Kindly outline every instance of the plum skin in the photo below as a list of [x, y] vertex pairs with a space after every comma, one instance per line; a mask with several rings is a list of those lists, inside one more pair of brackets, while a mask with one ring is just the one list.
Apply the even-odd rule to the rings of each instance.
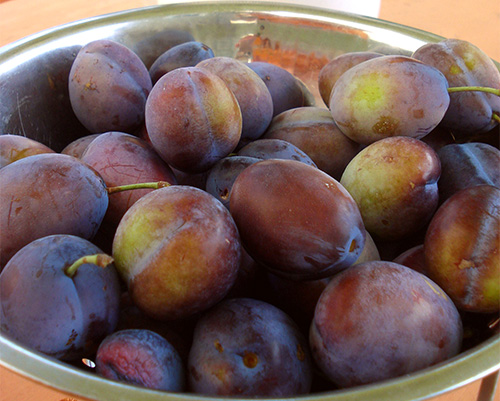
[[287, 70], [275, 64], [257, 61], [253, 61], [245, 64], [256, 72], [263, 81], [270, 92], [273, 103], [273, 117], [286, 110], [304, 106], [305, 104], [305, 96], [297, 79]]
[[222, 302], [202, 316], [196, 325], [188, 361], [188, 381], [190, 389], [197, 393], [212, 395], [237, 395], [282, 397], [308, 393], [311, 387], [312, 375], [312, 366], [307, 341], [291, 318], [278, 308], [265, 302], [249, 298], [234, 298]]
[[1, 268], [21, 248], [36, 239], [53, 234], [71, 234], [90, 240], [94, 237], [102, 222], [109, 203], [105, 182], [97, 172], [81, 161], [71, 156], [55, 153], [46, 153], [23, 158], [0, 169], [0, 250]]
[[439, 158], [435, 151], [428, 145], [421, 141], [413, 138], [400, 136], [382, 139], [366, 147], [355, 156], [347, 166], [339, 182], [346, 188], [356, 201], [363, 217], [364, 224], [374, 239], [388, 241], [406, 238], [425, 226], [431, 218], [438, 205], [438, 182], [441, 172], [441, 166]]
[[226, 156], [235, 149], [241, 137], [242, 127], [242, 114], [235, 96], [221, 78], [207, 70], [196, 67], [181, 67], [168, 72], [159, 79], [154, 86], [146, 102], [145, 113], [146, 128], [153, 147], [167, 164], [179, 170], [190, 173], [200, 173], [208, 170], [219, 160]]
[[121, 131], [131, 133], [144, 121], [144, 107], [152, 86], [150, 75], [145, 65], [137, 55], [127, 47], [115, 41], [102, 39], [93, 41], [85, 45], [78, 53], [70, 69], [68, 88], [72, 108], [80, 122], [92, 133], [97, 133], [109, 131]]
[[236, 178], [241, 171], [253, 163], [260, 161], [260, 159], [254, 157], [237, 155], [224, 158], [217, 162], [208, 172], [204, 189], [218, 199], [225, 207], [229, 209], [231, 188]]
[[239, 174], [232, 187], [229, 209], [239, 230], [243, 246], [254, 259], [276, 274], [298, 279], [318, 279], [329, 276], [348, 267], [356, 261], [364, 246], [366, 233], [358, 207], [347, 191], [333, 178], [316, 168], [294, 160], [269, 159], [252, 164]]
[[228, 57], [218, 56], [201, 61], [196, 66], [210, 71], [221, 78], [225, 82], [236, 98], [240, 108], [242, 116], [242, 123], [241, 140], [254, 140], [260, 137], [264, 133], [271, 121], [273, 116], [273, 100], [268, 88], [258, 74], [254, 71], [246, 64], [238, 60]]
[[1, 168], [17, 160], [36, 154], [51, 153], [55, 153], [55, 151], [42, 143], [24, 136], [9, 134], [2, 134], [0, 137], [0, 168]]
[[376, 382], [410, 373], [450, 358], [461, 350], [463, 327], [459, 313], [452, 301], [440, 287], [421, 273], [393, 262], [371, 261], [354, 266], [334, 276], [320, 296], [310, 330], [310, 342], [313, 358], [324, 374], [333, 382], [343, 388]]
[[335, 123], [329, 110], [318, 107], [300, 107], [287, 110], [274, 117], [262, 138], [286, 140], [307, 154], [313, 161], [317, 167], [339, 181], [342, 173], [349, 162], [360, 150], [360, 145], [350, 139], [342, 133]]
[[154, 389], [168, 391], [179, 392], [184, 390], [185, 382], [184, 366], [179, 354], [169, 341], [157, 333], [147, 329], [126, 329], [114, 332], [104, 339], [97, 350], [95, 363], [97, 373], [103, 377], [110, 379]]
[[195, 41], [189, 41], [173, 46], [167, 50], [156, 59], [149, 69], [149, 71], [153, 84], [157, 82], [160, 77], [176, 68], [178, 68], [194, 66], [204, 59], [214, 57], [213, 50], [203, 43]]
[[336, 123], [343, 133], [356, 142], [367, 145], [381, 139], [394, 136], [407, 136], [419, 139], [425, 136], [440, 123], [449, 105], [448, 83], [445, 77], [438, 69], [406, 56], [389, 55], [373, 58], [348, 69], [335, 83], [329, 101], [329, 108]]
[[[449, 83], [449, 87], [474, 86], [500, 88], [500, 72], [492, 59], [480, 49], [468, 41], [453, 38], [449, 38], [436, 43], [430, 43], [422, 46], [413, 53], [412, 57], [436, 68], [443, 73]], [[450, 103], [441, 123], [450, 128], [458, 139], [465, 140], [475, 134], [487, 132], [497, 126], [498, 122], [492, 118], [493, 113], [499, 114], [500, 110], [500, 97], [477, 91], [459, 92], [450, 94]]]
[[[120, 132], [112, 131], [101, 134], [90, 143], [82, 154], [80, 159], [98, 172], [105, 182], [108, 188], [116, 186], [146, 182], [165, 181], [172, 185], [177, 183], [175, 176], [171, 169], [159, 156], [150, 145], [136, 136]], [[135, 190], [112, 194], [105, 217], [104, 222], [116, 227], [128, 208], [142, 196], [152, 191], [152, 189], [137, 189]]]
[[486, 143], [478, 142], [468, 142], [466, 143], [455, 143], [447, 145], [438, 150], [438, 154], [442, 167], [441, 176], [438, 185], [441, 204], [453, 194], [464, 188], [479, 185], [492, 185], [500, 188], [500, 149]]
[[139, 309], [149, 316], [161, 320], [173, 320], [187, 317], [206, 309], [222, 299], [230, 289], [236, 279], [241, 256], [241, 245], [238, 231], [228, 210], [216, 198], [204, 191], [190, 186], [175, 185], [150, 192], [137, 201], [126, 213], [118, 226], [113, 242], [112, 251], [117, 269], [127, 285], [132, 299]]
[[381, 53], [366, 51], [360, 51], [358, 52], [350, 52], [342, 54], [332, 59], [324, 66], [322, 68], [318, 77], [318, 88], [322, 99], [327, 108], [329, 105], [329, 101], [332, 90], [335, 83], [342, 74], [349, 69], [358, 64], [373, 58], [382, 56]]
[[424, 242], [424, 256], [427, 274], [443, 288], [461, 310], [479, 313], [497, 312], [500, 307], [500, 254], [499, 250], [500, 236], [500, 189], [490, 185], [479, 185], [460, 190], [445, 201], [435, 213], [426, 232]]
[[118, 275], [113, 265], [109, 265], [105, 268], [90, 264], [81, 265], [73, 278], [65, 275], [65, 269], [80, 257], [103, 252], [87, 240], [71, 235], [51, 235], [36, 240], [25, 246], [13, 256], [0, 275], [0, 309], [1, 331], [33, 349], [62, 360], [72, 360], [95, 352], [100, 341], [114, 330], [118, 322], [121, 287]]

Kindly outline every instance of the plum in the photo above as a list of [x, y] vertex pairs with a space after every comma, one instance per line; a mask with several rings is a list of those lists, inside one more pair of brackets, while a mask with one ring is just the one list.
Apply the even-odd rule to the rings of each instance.
[[4, 134], [0, 136], [0, 168], [1, 168], [13, 162], [22, 158], [37, 154], [51, 153], [55, 153], [55, 151], [42, 143], [35, 140], [20, 135]]
[[253, 61], [246, 64], [255, 72], [256, 72], [263, 81], [270, 92], [273, 103], [273, 117], [284, 111], [295, 108], [305, 106], [305, 96], [301, 86], [297, 78], [284, 68], [272, 63], [261, 61]]
[[149, 137], [154, 148], [167, 164], [179, 170], [191, 173], [200, 173], [208, 170], [219, 160], [228, 155], [235, 149], [240, 139], [242, 130], [242, 117], [239, 105], [234, 95], [221, 78], [206, 69], [195, 67], [182, 67], [171, 71], [160, 78], [153, 88], [146, 104], [146, 127]]
[[147, 98], [152, 87], [151, 79], [148, 71], [141, 59], [129, 48], [117, 42], [105, 39], [99, 39], [86, 44], [78, 53], [71, 67], [68, 86], [71, 105], [76, 116], [85, 128], [92, 133], [98, 133], [110, 131], [119, 131], [131, 133], [144, 122], [144, 109]]
[[[258, 297], [276, 306], [289, 314], [292, 318], [306, 334], [310, 326], [318, 299], [332, 277], [315, 280], [298, 280], [290, 279], [274, 274], [267, 270], [262, 276], [261, 282], [263, 282]], [[366, 237], [365, 245], [361, 254], [353, 265], [373, 260], [381, 260], [375, 243], [368, 232]]]
[[177, 68], [186, 67], [193, 67], [201, 61], [214, 56], [213, 50], [203, 43], [196, 41], [189, 41], [177, 45], [170, 48], [157, 58], [149, 69], [150, 74], [153, 84], [155, 84], [161, 76]]
[[440, 124], [426, 135], [420, 139], [433, 148], [437, 152], [443, 147], [447, 145], [456, 143], [456, 140], [451, 130], [445, 127], [441, 124]]
[[265, 302], [248, 298], [234, 298], [222, 302], [204, 314], [196, 324], [188, 365], [188, 377], [189, 389], [196, 393], [217, 396], [285, 397], [306, 394], [310, 391], [312, 377], [312, 366], [307, 341], [291, 318], [279, 309]]
[[129, 208], [119, 224], [113, 241], [112, 252], [117, 270], [126, 283], [132, 300], [146, 315], [161, 320], [172, 320], [189, 317], [206, 309], [218, 302], [228, 293], [236, 279], [240, 264], [241, 250], [240, 240], [236, 226], [228, 211], [216, 198], [204, 191], [193, 187], [177, 185], [159, 189], [145, 195]]
[[441, 175], [438, 185], [440, 201], [442, 203], [452, 195], [462, 189], [477, 185], [492, 185], [500, 188], [500, 150], [486, 143], [474, 142], [468, 143], [459, 143], [446, 145], [437, 152], [441, 163]]
[[192, 186], [200, 189], [205, 190], [208, 176], [212, 168], [214, 168], [220, 161], [226, 159], [223, 158], [208, 170], [200, 173], [191, 173], [179, 170], [173, 167], [171, 167], [174, 174], [179, 185], [183, 185]]
[[[451, 87], [477, 86], [484, 87], [500, 88], [500, 71], [493, 61], [480, 49], [468, 41], [450, 38], [436, 43], [423, 45], [414, 52], [412, 57], [434, 67], [443, 73]], [[493, 114], [500, 115], [500, 97], [479, 91], [461, 91], [457, 93], [450, 93], [450, 103], [442, 122], [446, 126], [452, 129], [455, 135], [461, 139], [465, 139], [475, 134], [489, 131], [499, 123], [493, 118]]]
[[135, 42], [131, 48], [140, 58], [148, 69], [150, 69], [152, 65], [160, 56], [171, 48], [180, 44], [188, 42], [195, 41], [195, 39], [192, 33], [188, 31], [179, 29], [166, 28], [141, 38]]
[[438, 205], [438, 181], [441, 170], [439, 158], [432, 148], [420, 140], [408, 137], [401, 136], [382, 139], [366, 147], [353, 158], [346, 168], [341, 178], [340, 182], [354, 198], [360, 210], [366, 229], [373, 235], [375, 240], [382, 239], [386, 241], [398, 240], [413, 234], [426, 225], [431, 218]]
[[0, 267], [4, 265], [19, 249], [36, 239], [53, 234], [70, 234], [91, 240], [99, 229], [107, 209], [109, 202], [106, 186], [101, 176], [92, 168], [72, 156], [55, 153], [46, 153], [23, 158], [0, 169], [0, 240]]
[[393, 259], [393, 262], [409, 267], [423, 274], [427, 275], [427, 270], [425, 260], [424, 252], [424, 248], [423, 244], [419, 244], [410, 248], [403, 252]]
[[318, 89], [321, 97], [325, 105], [328, 107], [330, 103], [329, 101], [332, 90], [336, 82], [341, 75], [349, 69], [362, 62], [373, 58], [382, 56], [384, 54], [371, 51], [360, 51], [358, 52], [350, 52], [344, 53], [336, 57], [331, 60], [321, 68], [318, 78]]
[[78, 158], [80, 158], [87, 147], [92, 141], [100, 135], [100, 133], [96, 134], [90, 134], [76, 139], [65, 146], [61, 151], [62, 154], [66, 154]]
[[258, 139], [247, 144], [237, 151], [238, 156], [246, 156], [256, 158], [263, 160], [272, 159], [296, 160], [312, 166], [317, 167], [316, 165], [308, 155], [290, 142], [279, 139]]
[[335, 179], [340, 180], [341, 175], [348, 163], [360, 151], [360, 146], [342, 133], [336, 125], [331, 114], [327, 109], [316, 107], [300, 107], [283, 112], [274, 118], [261, 139], [281, 139], [291, 143], [304, 152], [311, 158], [318, 168], [330, 175]]
[[205, 183], [205, 190], [223, 203], [224, 206], [229, 209], [230, 201], [230, 196], [233, 184], [240, 172], [250, 165], [262, 160], [255, 157], [235, 155], [226, 157], [217, 162], [208, 172]]
[[351, 139], [363, 145], [368, 145], [380, 139], [395, 136], [406, 136], [419, 139], [425, 136], [441, 122], [449, 105], [448, 82], [443, 74], [437, 69], [413, 58], [405, 56], [387, 55], [365, 61], [349, 69], [336, 81], [331, 93], [329, 108], [336, 123], [342, 132]]
[[[18, 251], [9, 261], [0, 275], [0, 310], [1, 332], [35, 350], [62, 360], [69, 360], [93, 354], [104, 337], [114, 331], [118, 321], [121, 286], [118, 275], [109, 256], [103, 255], [100, 249], [85, 239], [70, 235], [50, 235], [31, 242]], [[91, 260], [91, 257], [81, 261], [81, 257], [99, 255], [102, 259]], [[79, 261], [84, 264], [74, 264]]]
[[261, 265], [256, 262], [242, 246], [241, 251], [241, 260], [236, 279], [229, 292], [226, 294], [225, 299], [230, 298], [253, 297], [259, 292], [261, 284], [261, 277], [263, 269]]
[[105, 338], [101, 343], [97, 351], [95, 364], [97, 373], [101, 376], [109, 379], [152, 389], [175, 392], [184, 391], [185, 381], [184, 365], [178, 353], [168, 340], [156, 333], [146, 329], [128, 329], [114, 332]]
[[443, 288], [461, 310], [472, 312], [487, 313], [498, 312], [500, 305], [500, 254], [499, 250], [500, 238], [500, 188], [488, 185], [480, 185], [463, 189], [453, 195], [440, 206], [433, 217], [426, 232], [424, 243], [424, 255], [428, 276]]
[[[172, 170], [146, 142], [135, 136], [121, 132], [107, 132], [101, 134], [91, 142], [81, 156], [82, 161], [96, 170], [103, 179], [108, 188], [123, 185], [161, 181], [171, 184], [177, 184], [176, 178]], [[128, 208], [141, 197], [154, 189], [142, 189], [113, 194], [110, 198], [108, 208], [104, 220], [105, 224], [109, 224], [116, 227]]]
[[230, 201], [230, 210], [239, 231], [243, 245], [252, 258], [277, 274], [292, 278], [303, 279], [317, 279], [329, 276], [352, 265], [360, 255], [365, 243], [365, 229], [356, 203], [346, 190], [333, 178], [316, 168], [294, 160], [269, 159], [257, 162], [249, 166], [240, 173], [233, 184]]
[[186, 363], [192, 339], [192, 333], [196, 319], [178, 319], [170, 322], [154, 319], [142, 312], [134, 303], [127, 291], [123, 291], [120, 300], [120, 313], [118, 322], [115, 331], [120, 331], [125, 330], [136, 329], [153, 331], [166, 339], [176, 350], [184, 363]]
[[421, 273], [393, 262], [383, 261], [372, 261], [359, 264], [339, 273], [332, 278], [318, 300], [310, 330], [309, 338], [313, 359], [326, 377], [341, 388], [346, 388], [401, 376], [430, 366], [455, 356], [461, 349], [463, 326], [459, 313], [453, 302], [439, 286]]
[[238, 102], [242, 115], [242, 125], [241, 140], [253, 140], [259, 138], [267, 128], [273, 116], [273, 101], [270, 93], [267, 87], [257, 73], [244, 63], [235, 59], [228, 57], [219, 56], [204, 60], [197, 64], [198, 67], [205, 69], [219, 76], [227, 85], [234, 94]]

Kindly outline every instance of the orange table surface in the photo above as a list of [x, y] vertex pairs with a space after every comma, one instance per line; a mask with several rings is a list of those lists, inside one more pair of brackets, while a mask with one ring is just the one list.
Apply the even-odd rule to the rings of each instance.
[[[496, 61], [500, 61], [500, 0], [381, 0], [381, 5], [379, 18], [431, 32], [446, 37], [451, 37], [468, 40], [480, 48]], [[51, 27], [78, 20], [117, 11], [155, 5], [160, 2], [149, 0], [102, 0], [98, 1], [80, 0], [0, 0], [0, 47], [29, 35]], [[73, 397], [25, 378], [0, 366], [0, 401], [84, 401], [82, 397]], [[433, 398], [428, 401], [500, 401], [500, 392], [498, 388], [494, 396], [492, 389], [498, 376], [483, 380], [479, 380], [445, 394]]]

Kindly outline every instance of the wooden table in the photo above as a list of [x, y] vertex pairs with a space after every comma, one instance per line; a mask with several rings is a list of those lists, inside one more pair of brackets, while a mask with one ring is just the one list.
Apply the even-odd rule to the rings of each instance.
[[[453, 37], [470, 41], [479, 47], [495, 60], [500, 61], [500, 0], [381, 0], [381, 5], [379, 18], [425, 30], [446, 37]], [[159, 4], [163, 1], [143, 0], [102, 0], [98, 1], [80, 0], [0, 0], [0, 46], [7, 44], [47, 28], [85, 18], [117, 11]], [[30, 381], [0, 366], [0, 401], [84, 401], [81, 397], [73, 398], [47, 387]], [[495, 378], [487, 380], [477, 381], [428, 401], [490, 401], [490, 397], [484, 398], [485, 393], [491, 394], [491, 386], [495, 384]], [[494, 401], [500, 401], [500, 393], [497, 389]]]

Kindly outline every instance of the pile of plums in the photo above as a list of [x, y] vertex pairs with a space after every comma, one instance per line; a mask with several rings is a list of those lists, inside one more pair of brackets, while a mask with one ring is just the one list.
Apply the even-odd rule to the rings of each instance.
[[109, 379], [160, 390], [222, 396], [291, 397], [372, 383], [405, 375], [451, 358], [499, 333], [500, 289], [500, 153], [497, 134], [500, 118], [500, 73], [493, 61], [471, 43], [451, 39], [423, 46], [410, 56], [363, 52], [347, 53], [330, 60], [321, 70], [317, 86], [325, 105], [311, 104], [310, 90], [287, 70], [264, 61], [248, 63], [214, 54], [210, 47], [193, 39], [173, 45], [147, 64], [133, 50], [109, 39], [90, 42], [79, 51], [70, 70], [68, 90], [74, 114], [89, 133], [58, 151], [23, 136], [6, 133], [0, 136], [0, 321], [2, 334], [50, 357], [87, 369], [81, 361], [93, 361], [91, 371]]

